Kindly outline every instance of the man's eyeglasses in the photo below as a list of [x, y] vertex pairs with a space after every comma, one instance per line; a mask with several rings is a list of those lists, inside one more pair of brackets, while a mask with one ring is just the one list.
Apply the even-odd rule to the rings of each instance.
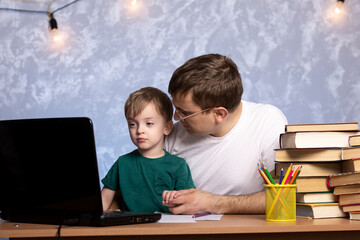
[[176, 114], [178, 115], [181, 121], [182, 121], [190, 117], [192, 117], [198, 114], [202, 113], [211, 109], [212, 107], [206, 109], [190, 114], [187, 115], [180, 110], [179, 109], [175, 109]]

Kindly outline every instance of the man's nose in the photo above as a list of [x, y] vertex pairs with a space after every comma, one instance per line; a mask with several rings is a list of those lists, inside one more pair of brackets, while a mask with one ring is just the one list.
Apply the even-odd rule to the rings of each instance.
[[178, 113], [175, 111], [174, 118], [174, 120], [178, 121], [181, 120], [181, 119]]

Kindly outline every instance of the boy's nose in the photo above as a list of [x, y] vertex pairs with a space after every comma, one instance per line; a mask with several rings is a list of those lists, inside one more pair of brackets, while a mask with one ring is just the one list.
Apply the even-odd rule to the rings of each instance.
[[140, 124], [137, 129], [137, 133], [139, 134], [144, 133], [143, 128]]

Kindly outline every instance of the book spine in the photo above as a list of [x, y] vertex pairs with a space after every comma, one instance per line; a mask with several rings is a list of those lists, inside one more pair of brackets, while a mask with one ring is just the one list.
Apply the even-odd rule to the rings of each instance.
[[327, 176], [327, 178], [326, 182], [328, 187], [332, 187], [334, 186], [331, 186], [330, 177], [331, 176]]
[[351, 148], [353, 146], [350, 144], [350, 140], [352, 136], [349, 136], [348, 140], [348, 144]]
[[352, 135], [354, 136], [349, 136], [348, 141], [348, 145], [351, 147], [359, 147], [360, 145], [358, 144], [350, 144], [350, 142], [351, 138], [355, 137], [355, 138], [360, 136], [358, 135]]

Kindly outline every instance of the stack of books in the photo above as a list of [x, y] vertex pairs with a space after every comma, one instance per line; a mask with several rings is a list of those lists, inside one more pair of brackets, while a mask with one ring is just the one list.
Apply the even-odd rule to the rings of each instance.
[[[340, 206], [345, 213], [349, 213], [350, 219], [360, 220], [360, 169], [357, 168], [353, 170], [355, 171], [351, 171], [338, 174], [333, 174], [328, 177], [328, 184], [330, 187], [334, 187], [334, 195], [338, 196]], [[353, 161], [352, 159], [348, 161]]]
[[[359, 145], [355, 146], [355, 142], [360, 145], [360, 134], [357, 122], [348, 122], [346, 123], [301, 124], [286, 125], [285, 133], [280, 135], [280, 149], [276, 149], [275, 177], [280, 177], [282, 169], [287, 169], [291, 163], [293, 167], [302, 166], [302, 170], [297, 180], [297, 216], [301, 217], [320, 218], [345, 217], [348, 215], [343, 212], [338, 203], [338, 198], [333, 192], [333, 188], [327, 184], [327, 176], [342, 173], [342, 168], [350, 170], [354, 168], [356, 164], [360, 165], [360, 149]], [[359, 157], [359, 162], [352, 160]]]

